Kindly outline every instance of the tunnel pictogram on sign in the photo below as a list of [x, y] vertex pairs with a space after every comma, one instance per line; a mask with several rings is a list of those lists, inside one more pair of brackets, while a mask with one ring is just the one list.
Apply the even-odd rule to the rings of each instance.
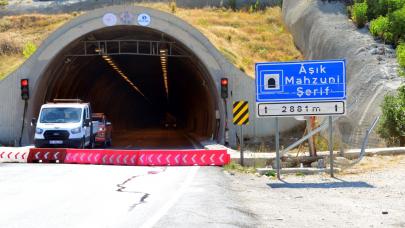
[[237, 101], [233, 103], [233, 124], [236, 125], [247, 125], [249, 122], [249, 105], [247, 101], [246, 101], [240, 100], [242, 101]]

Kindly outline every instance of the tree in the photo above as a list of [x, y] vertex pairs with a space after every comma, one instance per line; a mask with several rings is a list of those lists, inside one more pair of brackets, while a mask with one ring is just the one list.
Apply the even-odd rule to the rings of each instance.
[[399, 143], [401, 147], [405, 145], [405, 86], [403, 86], [398, 89], [398, 95], [386, 95], [383, 102], [381, 106], [382, 110], [382, 116], [380, 124], [377, 131], [379, 135], [387, 141], [390, 145]]
[[405, 5], [404, 7], [389, 14], [389, 18], [391, 25], [389, 26], [391, 26], [390, 30], [393, 35], [394, 41], [396, 43], [398, 43], [400, 40], [405, 38]]
[[366, 2], [362, 2], [364, 3], [356, 3], [353, 5], [352, 14], [352, 18], [353, 20], [357, 25], [360, 28], [364, 27], [367, 21], [367, 9], [368, 7]]

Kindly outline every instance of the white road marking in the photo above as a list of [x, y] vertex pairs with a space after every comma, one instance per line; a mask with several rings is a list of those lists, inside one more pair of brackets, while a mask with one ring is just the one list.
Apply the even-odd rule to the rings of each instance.
[[179, 190], [177, 190], [173, 197], [168, 201], [154, 214], [140, 227], [143, 228], [150, 228], [156, 225], [156, 224], [163, 216], [167, 214], [167, 213], [176, 203], [185, 192], [189, 186], [192, 182], [199, 169], [199, 166], [193, 166], [195, 167], [190, 167], [191, 169], [182, 185]]

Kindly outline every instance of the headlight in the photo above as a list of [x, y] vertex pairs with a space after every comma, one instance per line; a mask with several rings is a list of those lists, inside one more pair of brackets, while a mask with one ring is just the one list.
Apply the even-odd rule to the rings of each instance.
[[104, 129], [105, 128], [101, 127], [100, 126], [99, 131], [104, 131]]
[[36, 134], [42, 134], [43, 133], [43, 129], [39, 128], [36, 128]]
[[81, 127], [78, 127], [71, 130], [72, 135], [73, 134], [77, 134], [81, 132]]

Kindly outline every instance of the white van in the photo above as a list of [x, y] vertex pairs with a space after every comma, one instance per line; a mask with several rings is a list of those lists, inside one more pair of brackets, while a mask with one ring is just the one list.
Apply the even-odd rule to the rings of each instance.
[[41, 148], [54, 147], [81, 148], [87, 147], [92, 148], [94, 147], [94, 136], [97, 128], [91, 120], [92, 111], [89, 103], [84, 103], [80, 100], [60, 99], [55, 99], [53, 103], [49, 103], [42, 105], [38, 119], [33, 118], [32, 124], [36, 127], [34, 141], [35, 147]]

